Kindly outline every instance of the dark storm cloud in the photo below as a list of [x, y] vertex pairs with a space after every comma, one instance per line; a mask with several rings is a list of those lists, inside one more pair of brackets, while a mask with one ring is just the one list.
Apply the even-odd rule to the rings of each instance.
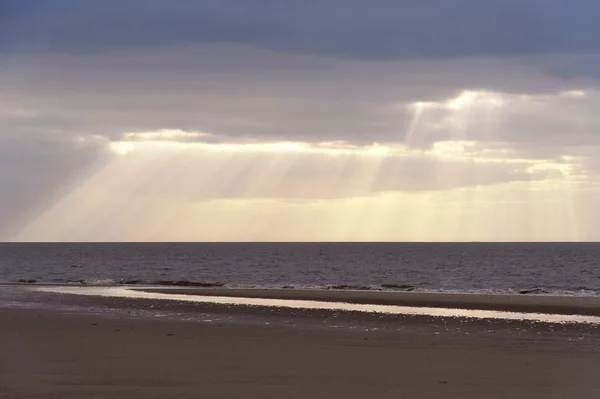
[[103, 52], [108, 50], [216, 43], [234, 43], [281, 51], [308, 53], [360, 59], [389, 59], [415, 57], [453, 57], [464, 56], [594, 52], [600, 49], [600, 42], [596, 39], [600, 33], [596, 20], [600, 12], [600, 3], [594, 0], [494, 0], [490, 1], [472, 0], [283, 0], [180, 0], [108, 0], [98, 1], [60, 0], [4, 0], [0, 5], [0, 49], [5, 51], [82, 52]]

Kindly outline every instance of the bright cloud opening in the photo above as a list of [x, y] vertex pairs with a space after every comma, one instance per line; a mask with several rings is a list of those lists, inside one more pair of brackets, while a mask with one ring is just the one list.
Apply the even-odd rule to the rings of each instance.
[[176, 129], [162, 129], [157, 131], [137, 132], [127, 132], [123, 134], [123, 140], [126, 141], [184, 141], [210, 137], [213, 135], [205, 132], [193, 132]]

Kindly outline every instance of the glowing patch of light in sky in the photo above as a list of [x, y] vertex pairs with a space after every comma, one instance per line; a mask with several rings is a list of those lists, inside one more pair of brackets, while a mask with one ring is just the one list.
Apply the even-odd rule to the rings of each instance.
[[465, 153], [469, 148], [474, 146], [477, 143], [473, 141], [442, 141], [433, 143], [433, 148], [430, 153], [440, 156], [445, 156], [460, 155]]
[[465, 91], [456, 97], [450, 100], [446, 103], [447, 107], [453, 110], [459, 110], [467, 107], [468, 106], [473, 104], [478, 96], [477, 92], [469, 91]]
[[213, 136], [212, 134], [204, 132], [192, 132], [176, 129], [162, 129], [157, 131], [137, 132], [127, 132], [123, 134], [123, 141], [137, 141], [135, 140], [148, 141], [172, 140], [193, 139]]
[[[580, 159], [563, 157], [562, 161], [523, 159], [510, 153], [486, 148], [485, 143], [494, 142], [493, 131], [485, 131], [477, 140], [463, 137], [465, 127], [507, 107], [542, 106], [549, 96], [523, 96], [479, 91], [464, 91], [454, 98], [436, 102], [418, 102], [408, 105], [414, 112], [404, 141], [359, 145], [342, 141], [326, 142], [281, 141], [263, 142], [229, 141], [215, 133], [168, 130], [123, 133], [121, 141], [106, 142], [113, 154], [103, 169], [62, 194], [60, 200], [51, 204], [14, 236], [15, 241], [43, 236], [44, 231], [55, 235], [44, 239], [71, 240], [75, 237], [109, 239], [116, 233], [121, 239], [148, 240], [368, 240], [462, 240], [499, 238], [544, 240], [549, 239], [567, 240], [577, 237], [578, 220], [572, 209], [578, 200], [574, 190]], [[492, 187], [464, 187], [460, 185], [479, 174], [487, 174], [496, 164], [510, 165], [501, 171], [509, 174], [521, 169], [528, 181], [501, 182]], [[435, 123], [443, 126], [448, 135], [422, 148], [410, 147], [419, 134], [428, 134]], [[516, 220], [530, 219], [531, 230], [517, 237], [506, 219], [514, 215]], [[432, 161], [435, 176], [425, 175], [431, 185], [421, 188], [419, 166]], [[563, 102], [572, 101], [563, 97], [580, 97], [586, 93], [575, 91], [553, 94]], [[551, 212], [558, 200], [566, 208], [558, 217]], [[396, 185], [404, 178], [418, 187]], [[452, 162], [461, 162], [469, 167], [452, 168]], [[402, 164], [407, 159], [418, 162]], [[424, 193], [410, 191], [430, 190]], [[476, 178], [475, 183], [486, 179]]]
[[569, 91], [565, 91], [561, 92], [561, 95], [568, 97], [582, 98], [586, 96], [586, 95], [585, 91], [579, 90], [567, 90]]
[[413, 111], [413, 115], [410, 123], [406, 133], [404, 141], [410, 144], [417, 129], [421, 120], [422, 115], [426, 107], [425, 103], [418, 102], [412, 105]]
[[136, 146], [135, 143], [126, 141], [116, 141], [110, 143], [110, 149], [116, 154], [121, 155], [125, 155], [129, 153], [134, 150]]

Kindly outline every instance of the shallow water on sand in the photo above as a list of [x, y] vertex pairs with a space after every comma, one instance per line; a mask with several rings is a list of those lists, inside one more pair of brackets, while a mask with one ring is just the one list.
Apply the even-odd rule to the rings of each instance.
[[594, 316], [530, 313], [466, 309], [400, 306], [367, 304], [355, 304], [339, 302], [330, 302], [311, 300], [302, 300], [232, 297], [220, 296], [186, 295], [148, 292], [119, 287], [44, 287], [36, 289], [39, 291], [66, 294], [126, 298], [150, 299], [228, 305], [274, 307], [300, 309], [329, 310], [352, 312], [379, 313], [394, 315], [447, 317], [456, 317], [474, 319], [494, 319], [531, 321], [547, 323], [575, 323], [600, 324], [600, 317]]

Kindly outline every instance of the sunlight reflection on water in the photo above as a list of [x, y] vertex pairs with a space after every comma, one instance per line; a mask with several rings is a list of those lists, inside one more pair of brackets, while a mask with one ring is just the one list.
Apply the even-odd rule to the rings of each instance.
[[274, 299], [216, 296], [188, 295], [144, 292], [121, 287], [43, 287], [35, 289], [43, 292], [95, 296], [163, 300], [230, 305], [273, 307], [322, 310], [355, 311], [369, 313], [443, 317], [455, 317], [485, 319], [522, 320], [550, 323], [577, 323], [600, 324], [600, 317], [595, 316], [512, 312], [502, 311], [428, 307], [421, 307], [367, 304], [355, 304], [340, 302], [331, 302], [307, 300]]

